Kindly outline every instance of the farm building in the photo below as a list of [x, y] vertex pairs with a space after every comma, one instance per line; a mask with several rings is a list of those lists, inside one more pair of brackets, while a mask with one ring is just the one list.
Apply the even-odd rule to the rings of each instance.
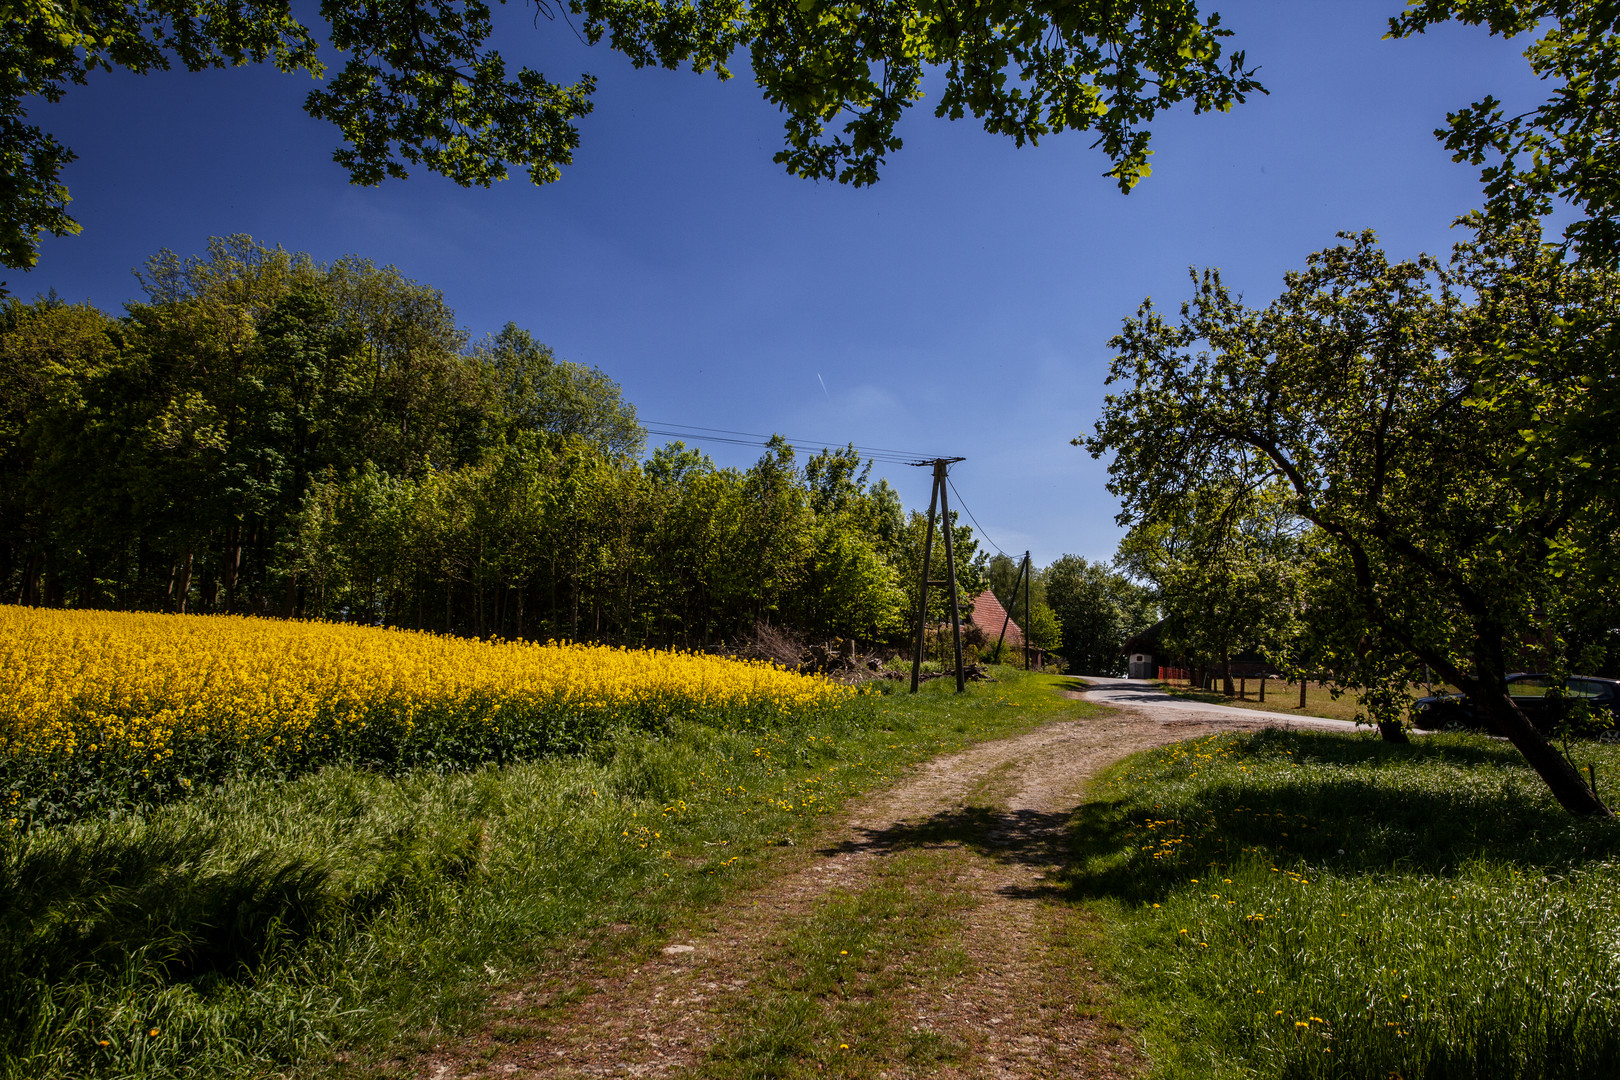
[[1128, 677], [1134, 679], [1150, 679], [1159, 677], [1159, 662], [1161, 650], [1160, 636], [1166, 623], [1162, 620], [1126, 640], [1121, 647], [1121, 651], [1128, 659]]
[[1225, 674], [1238, 679], [1278, 677], [1277, 669], [1259, 652], [1251, 647], [1230, 657], [1227, 664], [1201, 667], [1185, 659], [1166, 655], [1161, 639], [1167, 620], [1163, 620], [1125, 640], [1121, 647], [1121, 653], [1127, 660], [1129, 677], [1135, 679], [1191, 679], [1200, 682], [1215, 674]]
[[[1004, 648], [1021, 652], [1025, 644], [1025, 634], [1016, 619], [1010, 617], [1008, 612], [992, 591], [986, 590], [966, 599], [964, 606], [964, 613], [968, 622], [979, 628], [985, 639], [981, 647], [986, 654], [993, 648], [1005, 624]], [[1032, 668], [1044, 669], [1046, 659], [1045, 650], [1032, 646], [1030, 656]]]

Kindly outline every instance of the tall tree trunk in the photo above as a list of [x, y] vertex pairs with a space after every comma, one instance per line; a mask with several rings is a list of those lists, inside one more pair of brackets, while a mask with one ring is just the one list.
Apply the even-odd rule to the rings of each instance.
[[224, 576], [225, 608], [228, 612], [236, 609], [237, 590], [243, 546], [243, 528], [239, 519], [227, 531], [227, 538], [223, 570]]
[[19, 602], [26, 606], [39, 606], [42, 600], [41, 578], [44, 564], [44, 555], [34, 554], [28, 557], [25, 568]]
[[186, 612], [192, 577], [195, 549], [188, 549], [184, 564], [180, 569], [177, 591], [178, 597], [178, 610], [181, 614]]

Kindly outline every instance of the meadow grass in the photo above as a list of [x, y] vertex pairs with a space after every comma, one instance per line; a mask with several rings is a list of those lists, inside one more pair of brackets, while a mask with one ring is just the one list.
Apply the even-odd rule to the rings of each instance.
[[[1097, 937], [1121, 993], [1116, 1015], [1142, 1033], [1155, 1077], [1467, 1078], [1613, 1077], [1620, 1069], [1620, 824], [1570, 817], [1507, 744], [1477, 736], [1437, 734], [1400, 747], [1366, 735], [1271, 731], [1200, 739], [1134, 757], [1100, 778], [1075, 821], [1067, 896], [1106, 918], [1112, 930]], [[1583, 743], [1576, 757], [1598, 764], [1600, 779], [1620, 764], [1617, 748]]]
[[805, 840], [848, 798], [889, 782], [901, 768], [973, 740], [1015, 733], [1057, 711], [1077, 708], [1051, 692], [1052, 679], [1005, 670], [1000, 683], [976, 685], [959, 697], [946, 679], [925, 684], [921, 694], [870, 693], [844, 707], [737, 726], [678, 720], [659, 732], [630, 727], [606, 732], [582, 753], [453, 773], [418, 768], [394, 775], [339, 764], [285, 781], [249, 776], [162, 807], [0, 833], [0, 1077], [216, 1077], [330, 1073], [386, 1074], [427, 1043], [474, 1022], [491, 993], [560, 954], [576, 955], [614, 926], [613, 949], [644, 948], [770, 869], [773, 848]]

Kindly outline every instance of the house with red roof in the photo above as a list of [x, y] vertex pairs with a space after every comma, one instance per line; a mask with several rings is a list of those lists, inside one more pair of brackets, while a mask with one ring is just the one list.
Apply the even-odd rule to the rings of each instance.
[[[986, 590], [966, 599], [964, 606], [964, 613], [968, 621], [979, 628], [986, 639], [983, 648], [987, 654], [993, 648], [1005, 625], [1004, 645], [1006, 649], [1022, 650], [1025, 643], [1025, 634], [1016, 619], [1009, 617], [1009, 613], [992, 591]], [[1044, 650], [1031, 647], [1031, 664], [1038, 669], [1043, 668], [1045, 659]]]

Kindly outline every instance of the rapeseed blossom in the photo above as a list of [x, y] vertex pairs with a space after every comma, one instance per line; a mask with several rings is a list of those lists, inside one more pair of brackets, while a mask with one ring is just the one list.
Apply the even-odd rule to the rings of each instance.
[[387, 768], [463, 766], [581, 750], [613, 727], [659, 730], [684, 719], [725, 725], [769, 723], [809, 711], [839, 707], [854, 691], [770, 665], [698, 654], [572, 644], [483, 641], [354, 625], [238, 617], [55, 610], [0, 606], [0, 780], [12, 805], [51, 793], [76, 803], [141, 803], [239, 774], [288, 775], [337, 760]]

